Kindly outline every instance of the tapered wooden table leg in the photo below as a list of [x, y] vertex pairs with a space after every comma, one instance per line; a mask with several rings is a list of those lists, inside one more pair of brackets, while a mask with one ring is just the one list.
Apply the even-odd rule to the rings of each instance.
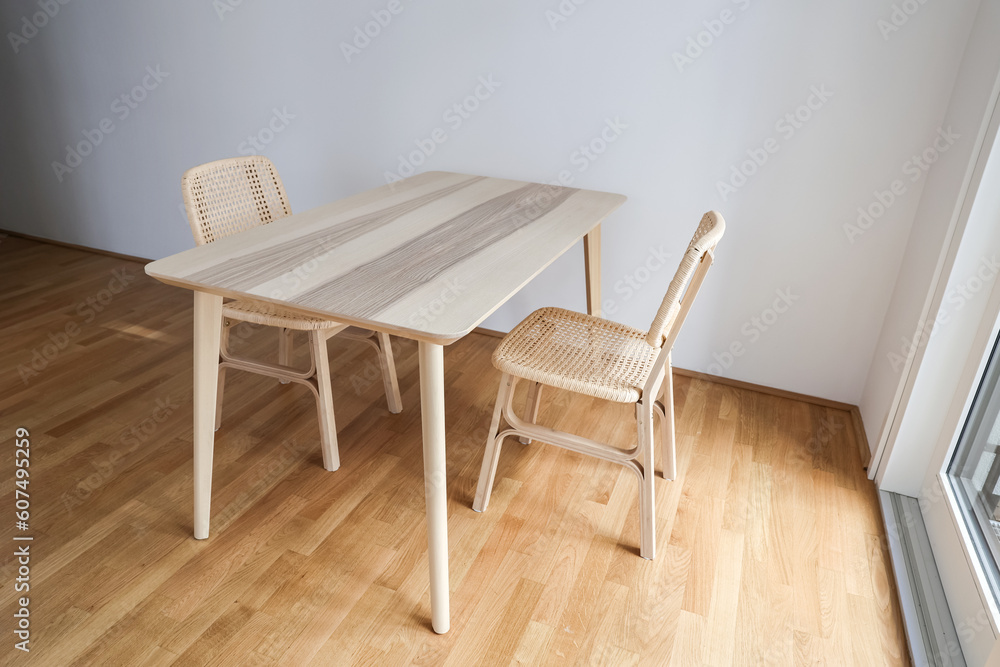
[[218, 372], [221, 329], [222, 297], [195, 290], [194, 298], [193, 448], [194, 452], [194, 533], [195, 539], [206, 539], [209, 534], [212, 474], [218, 381]]
[[419, 346], [420, 384], [425, 490], [428, 537], [428, 555], [430, 574], [430, 589], [433, 631], [440, 634], [448, 632], [450, 625], [447, 519], [447, 499], [446, 476], [443, 346], [420, 341]]
[[586, 284], [587, 312], [591, 315], [601, 317], [601, 228], [599, 224], [584, 237], [585, 278]]

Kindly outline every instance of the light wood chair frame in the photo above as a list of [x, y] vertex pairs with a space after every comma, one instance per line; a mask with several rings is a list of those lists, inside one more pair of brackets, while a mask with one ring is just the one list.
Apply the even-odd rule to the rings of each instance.
[[[293, 382], [307, 386], [316, 398], [324, 469], [336, 471], [340, 465], [327, 341], [334, 336], [360, 341], [373, 347], [378, 356], [388, 408], [391, 413], [401, 413], [402, 404], [390, 338], [386, 333], [369, 331], [331, 321], [309, 328], [281, 325], [295, 321], [295, 317], [283, 318], [280, 314], [267, 316], [265, 325], [278, 328], [278, 364], [271, 363], [235, 354], [229, 350], [229, 336], [234, 323], [255, 321], [240, 316], [240, 310], [223, 304], [218, 377], [215, 429], [221, 428], [224, 389], [227, 369], [241, 370], [275, 378], [283, 384]], [[270, 160], [262, 156], [250, 156], [245, 158], [232, 158], [210, 162], [188, 170], [182, 177], [182, 189], [189, 221], [196, 241], [200, 246], [226, 234], [212, 228], [200, 215], [200, 209], [193, 194], [199, 177], [216, 169], [244, 167], [250, 179], [250, 169], [255, 171], [252, 177], [269, 179], [273, 201], [264, 201], [265, 195], [261, 194], [255, 203], [259, 224], [266, 224], [292, 213], [281, 179]], [[294, 333], [298, 329], [308, 334], [310, 352], [309, 367], [305, 369], [292, 366]], [[235, 233], [254, 224], [243, 220], [227, 233]]]
[[283, 384], [294, 382], [309, 387], [317, 402], [324, 468], [329, 471], [338, 470], [340, 463], [332, 396], [332, 380], [329, 370], [329, 359], [326, 342], [334, 336], [360, 341], [372, 346], [378, 355], [382, 379], [389, 411], [397, 415], [402, 409], [401, 397], [395, 370], [393, 353], [389, 336], [380, 332], [370, 332], [343, 325], [332, 328], [307, 331], [310, 349], [309, 366], [306, 370], [291, 366], [293, 328], [279, 328], [279, 363], [275, 364], [234, 354], [228, 348], [229, 337], [235, 317], [224, 314], [220, 345], [215, 430], [221, 428], [224, 388], [227, 369], [231, 368], [276, 378]]
[[[656, 549], [655, 520], [655, 461], [654, 412], [661, 418], [661, 464], [663, 477], [672, 481], [676, 475], [676, 452], [671, 351], [676, 339], [714, 259], [714, 245], [702, 253], [680, 302], [676, 315], [666, 334], [643, 385], [640, 399], [635, 404], [637, 431], [637, 446], [626, 450], [588, 438], [537, 424], [543, 383], [530, 380], [522, 419], [512, 405], [517, 381], [523, 379], [509, 373], [502, 374], [473, 505], [474, 511], [483, 512], [487, 509], [494, 482], [503, 441], [508, 437], [517, 437], [524, 445], [536, 440], [621, 465], [635, 473], [639, 485], [640, 507], [640, 556], [653, 560]], [[507, 426], [501, 430], [501, 423], [506, 422]]]

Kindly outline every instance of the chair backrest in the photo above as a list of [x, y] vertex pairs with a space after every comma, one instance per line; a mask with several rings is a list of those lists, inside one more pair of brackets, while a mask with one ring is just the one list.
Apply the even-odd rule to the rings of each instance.
[[[649, 345], [659, 348], [670, 334], [679, 330], [700, 285], [700, 279], [694, 283], [685, 295], [685, 289], [698, 267], [707, 257], [711, 260], [711, 255], [725, 231], [725, 223], [721, 214], [716, 211], [708, 211], [703, 217], [683, 257], [658, 311], [647, 333], [646, 341]], [[682, 313], [682, 298], [685, 306]], [[708, 264], [703, 268], [707, 272]]]
[[188, 218], [196, 243], [200, 245], [291, 215], [291, 210], [284, 187], [273, 163], [264, 156], [249, 156], [213, 161], [188, 170], [182, 175], [182, 192]]

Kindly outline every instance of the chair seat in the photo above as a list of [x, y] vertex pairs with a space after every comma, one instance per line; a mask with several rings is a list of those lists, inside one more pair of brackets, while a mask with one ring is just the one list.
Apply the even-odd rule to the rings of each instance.
[[646, 343], [646, 331], [588, 315], [558, 308], [543, 308], [532, 313], [504, 337], [491, 358], [497, 369], [521, 378], [595, 397], [625, 403], [640, 401], [643, 386], [659, 350]]
[[[268, 302], [252, 300], [235, 300], [223, 304], [223, 316], [238, 320], [271, 326], [303, 331], [328, 329], [342, 326], [340, 323], [316, 316], [311, 316], [287, 310]], [[343, 332], [350, 337], [369, 337], [373, 332], [355, 327], [350, 327]]]

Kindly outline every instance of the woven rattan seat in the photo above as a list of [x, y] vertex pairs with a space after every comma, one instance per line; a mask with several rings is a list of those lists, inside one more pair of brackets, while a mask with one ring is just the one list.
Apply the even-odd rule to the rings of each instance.
[[281, 327], [300, 331], [323, 330], [341, 328], [343, 332], [371, 335], [371, 332], [354, 327], [343, 330], [340, 324], [330, 320], [294, 312], [264, 301], [237, 300], [224, 303], [223, 308], [223, 316], [239, 320], [268, 326]]
[[[319, 415], [324, 467], [329, 470], [337, 470], [339, 461], [326, 342], [332, 336], [361, 340], [375, 348], [379, 358], [389, 410], [397, 414], [402, 409], [389, 336], [289, 310], [265, 301], [239, 299], [224, 303], [216, 414], [216, 429], [221, 425], [225, 373], [228, 367], [278, 378], [282, 383], [294, 382], [306, 385], [315, 394]], [[188, 170], [182, 177], [182, 190], [187, 214], [196, 243], [202, 245], [288, 216], [292, 213], [284, 187], [275, 167], [265, 156], [251, 156], [214, 161]], [[228, 350], [228, 339], [233, 320], [274, 327], [279, 331], [277, 364], [237, 356]], [[307, 370], [291, 366], [293, 331], [308, 332], [310, 348], [310, 366]]]
[[[526, 444], [538, 440], [623, 465], [635, 473], [640, 484], [640, 554], [647, 559], [655, 556], [654, 481], [654, 413], [661, 416], [662, 463], [663, 477], [673, 479], [676, 473], [671, 358], [673, 344], [714, 258], [714, 250], [726, 227], [721, 215], [713, 211], [704, 214], [648, 331], [560, 308], [543, 308], [532, 313], [503, 338], [493, 354], [493, 362], [502, 374], [473, 507], [477, 511], [484, 511], [488, 504], [504, 439], [514, 435]], [[542, 386], [545, 385], [615, 402], [636, 404], [637, 446], [628, 450], [536, 424]], [[518, 416], [513, 407], [514, 386], [521, 379], [529, 382], [524, 418]], [[509, 426], [500, 429], [502, 420]]]
[[634, 403], [640, 399], [643, 385], [654, 363], [659, 350], [646, 343], [646, 331], [596, 317], [558, 308], [543, 308], [532, 313], [506, 336], [493, 354], [493, 364], [501, 371], [525, 379], [599, 398], [625, 403]]

